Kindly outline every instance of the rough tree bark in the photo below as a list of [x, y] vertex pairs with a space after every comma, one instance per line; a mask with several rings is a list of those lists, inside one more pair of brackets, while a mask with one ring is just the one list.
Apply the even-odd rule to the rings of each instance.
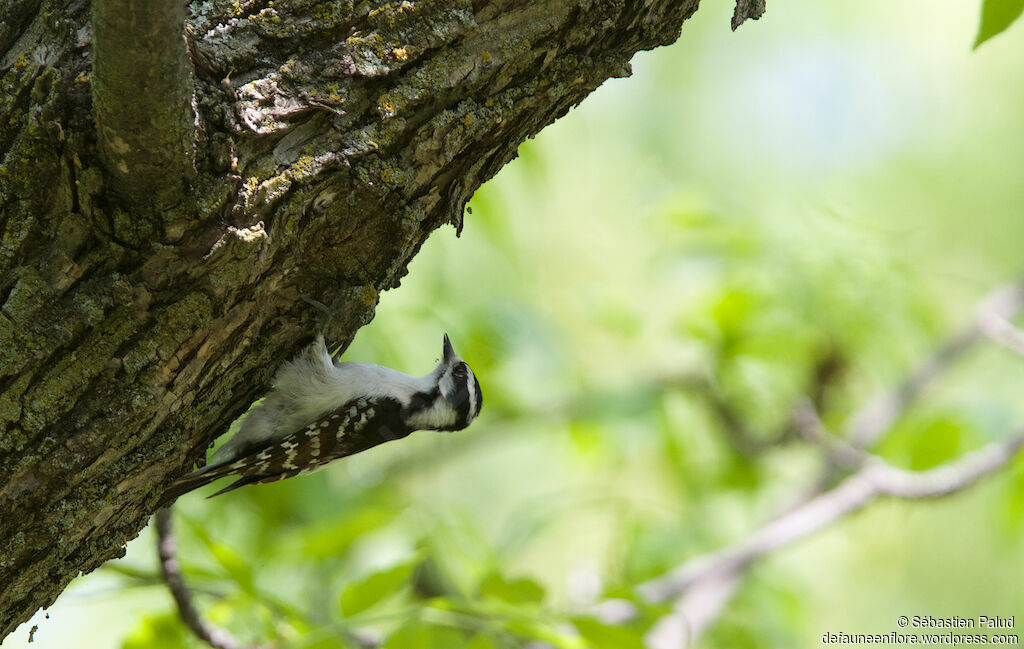
[[[0, 639], [55, 598], [72, 578], [117, 556], [146, 523], [163, 488], [192, 463], [265, 388], [271, 371], [321, 329], [342, 346], [372, 317], [380, 291], [396, 287], [428, 234], [445, 222], [461, 229], [464, 205], [478, 186], [516, 155], [517, 145], [563, 114], [609, 77], [627, 76], [634, 52], [673, 42], [698, 0], [535, 1], [505, 0], [390, 2], [287, 0], [213, 1], [75, 0], [0, 0], [0, 491]], [[315, 309], [302, 295], [327, 306]]]

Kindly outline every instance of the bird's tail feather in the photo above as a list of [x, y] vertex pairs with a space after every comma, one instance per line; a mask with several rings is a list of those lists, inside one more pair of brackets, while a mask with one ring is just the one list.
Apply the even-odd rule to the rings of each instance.
[[[159, 506], [164, 507], [169, 505], [182, 495], [204, 486], [233, 473], [229, 462], [224, 462], [208, 465], [184, 476], [175, 481], [161, 497]], [[220, 491], [214, 496], [222, 493], [228, 489]]]

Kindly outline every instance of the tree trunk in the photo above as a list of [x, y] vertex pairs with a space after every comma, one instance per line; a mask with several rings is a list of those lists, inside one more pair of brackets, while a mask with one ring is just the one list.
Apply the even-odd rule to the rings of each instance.
[[608, 78], [627, 75], [634, 52], [673, 42], [698, 0], [539, 1], [451, 0], [383, 3], [303, 0], [191, 2], [186, 13], [165, 0], [0, 0], [0, 389], [0, 639], [56, 597], [72, 578], [124, 553], [124, 545], [144, 527], [164, 487], [201, 456], [208, 445], [265, 390], [272, 370], [322, 329], [330, 340], [346, 346], [360, 326], [371, 320], [380, 291], [396, 287], [427, 235], [446, 222], [461, 230], [464, 206], [477, 187], [516, 155], [517, 145], [560, 116]]

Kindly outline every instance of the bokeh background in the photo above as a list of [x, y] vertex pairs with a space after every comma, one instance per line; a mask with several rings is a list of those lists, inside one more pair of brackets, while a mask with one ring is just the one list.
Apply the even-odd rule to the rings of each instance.
[[[343, 649], [350, 629], [371, 629], [392, 648], [486, 649], [520, 647], [531, 637], [562, 647], [634, 648], [663, 609], [648, 608], [634, 625], [613, 629], [576, 619], [594, 602], [609, 596], [636, 598], [632, 586], [746, 534], [792, 501], [821, 474], [821, 451], [784, 432], [795, 400], [818, 390], [825, 423], [837, 430], [860, 404], [895, 382], [971, 315], [972, 304], [990, 288], [1021, 272], [1024, 233], [1024, 25], [1017, 25], [972, 52], [980, 8], [974, 3], [771, 1], [764, 19], [729, 33], [730, 2], [707, 2], [686, 25], [678, 44], [635, 57], [633, 78], [609, 81], [575, 110], [520, 148], [520, 156], [477, 193], [461, 240], [448, 227], [432, 235], [400, 288], [384, 295], [375, 320], [361, 331], [346, 357], [424, 374], [440, 354], [442, 331], [476, 370], [485, 393], [485, 412], [469, 430], [451, 435], [422, 432], [339, 463], [322, 472], [209, 500], [190, 494], [175, 507], [181, 559], [203, 612], [245, 642], [297, 649]], [[894, 632], [897, 615], [1016, 615], [1024, 628], [1024, 461], [982, 483], [942, 501], [882, 501], [755, 565], [725, 612], [699, 643], [708, 648], [819, 647], [821, 634]], [[38, 625], [31, 647], [156, 649], [201, 646], [178, 624], [169, 595], [159, 582], [150, 530], [129, 544], [127, 557], [73, 583], [45, 618], [42, 613], [3, 642], [4, 649], [27, 648], [29, 626]], [[1024, 359], [985, 345], [952, 368], [875, 450], [896, 466], [919, 469], [939, 464], [1024, 425]]]

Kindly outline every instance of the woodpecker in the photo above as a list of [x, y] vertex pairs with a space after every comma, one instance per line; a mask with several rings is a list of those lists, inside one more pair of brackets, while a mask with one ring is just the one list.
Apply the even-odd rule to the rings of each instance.
[[173, 502], [177, 497], [226, 476], [239, 476], [238, 480], [212, 495], [219, 495], [249, 484], [267, 483], [311, 472], [334, 460], [357, 453], [387, 441], [402, 438], [417, 430], [455, 431], [464, 429], [479, 415], [483, 402], [479, 383], [470, 367], [455, 352], [446, 334], [441, 359], [432, 372], [417, 378], [384, 366], [366, 363], [333, 361], [321, 334], [312, 344], [277, 370], [270, 393], [245, 416], [237, 433], [216, 451], [207, 465], [175, 481], [162, 499], [163, 504]]

